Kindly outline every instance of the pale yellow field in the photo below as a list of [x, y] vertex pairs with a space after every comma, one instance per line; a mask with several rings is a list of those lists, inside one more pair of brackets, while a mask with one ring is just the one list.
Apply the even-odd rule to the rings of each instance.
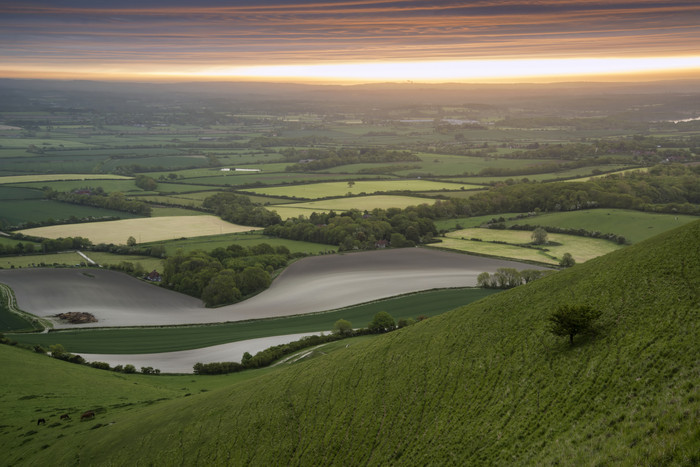
[[249, 192], [271, 196], [291, 196], [306, 199], [315, 199], [336, 196], [344, 196], [349, 193], [354, 194], [370, 194], [378, 192], [399, 191], [410, 191], [421, 192], [445, 190], [454, 190], [484, 188], [480, 186], [458, 183], [448, 183], [415, 179], [417, 180], [404, 180], [358, 181], [350, 188], [346, 182], [330, 182], [299, 185], [249, 189], [241, 190]]
[[106, 174], [37, 174], [35, 175], [29, 175], [7, 176], [0, 177], [0, 184], [21, 183], [52, 181], [92, 180], [96, 179], [103, 180], [131, 179], [134, 177]]
[[366, 210], [370, 211], [376, 208], [382, 209], [393, 208], [402, 208], [423, 204], [433, 204], [435, 201], [431, 199], [403, 196], [379, 195], [377, 196], [367, 196], [308, 202], [279, 205], [267, 206], [268, 209], [276, 211], [283, 219], [287, 219], [297, 217], [302, 214], [307, 217], [314, 212], [328, 212], [332, 210], [338, 212], [346, 211], [351, 209]]
[[163, 240], [242, 232], [255, 230], [259, 228], [233, 224], [226, 222], [215, 216], [178, 216], [130, 219], [102, 222], [50, 226], [24, 230], [20, 232], [27, 235], [49, 238], [70, 237], [80, 236], [89, 239], [95, 244], [101, 243], [114, 244], [126, 244], [128, 237], [133, 236], [138, 243], [142, 243]]
[[[435, 247], [446, 248], [508, 258], [557, 264], [566, 252], [570, 253], [578, 264], [593, 258], [603, 255], [618, 249], [622, 246], [607, 240], [552, 233], [548, 233], [548, 240], [561, 245], [541, 245], [549, 251], [545, 252], [536, 249], [520, 247], [516, 244], [527, 244], [531, 242], [531, 232], [525, 231], [496, 230], [476, 228], [471, 228], [448, 233], [441, 243], [430, 245]], [[510, 244], [500, 244], [488, 243], [488, 241], [502, 241]], [[477, 238], [484, 241], [473, 241], [472, 238]]]

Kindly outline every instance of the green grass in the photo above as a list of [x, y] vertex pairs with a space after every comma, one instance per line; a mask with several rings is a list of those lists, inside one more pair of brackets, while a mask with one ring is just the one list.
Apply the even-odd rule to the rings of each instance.
[[200, 211], [193, 210], [175, 207], [161, 207], [151, 206], [151, 217], [159, 217], [182, 216], [192, 216], [207, 215], [208, 213]]
[[339, 310], [300, 316], [201, 326], [88, 330], [52, 332], [48, 334], [7, 335], [22, 343], [47, 347], [52, 344], [61, 343], [68, 351], [76, 353], [117, 353], [130, 354], [163, 352], [192, 349], [257, 338], [288, 334], [331, 331], [335, 322], [340, 319], [347, 319], [355, 327], [366, 327], [378, 311], [388, 311], [396, 320], [421, 316], [434, 316], [490, 295], [496, 291], [481, 289], [447, 289], [413, 294], [350, 307]]
[[[148, 406], [143, 402], [164, 397], [159, 377], [129, 376], [88, 370], [15, 349], [2, 349], [3, 384], [3, 430], [0, 440], [7, 464], [47, 465], [82, 464], [294, 465], [696, 465], [700, 460], [700, 380], [698, 376], [700, 256], [688, 253], [700, 248], [700, 221], [646, 241], [386, 335], [354, 342], [306, 362], [272, 368], [243, 382], [233, 375], [229, 385], [218, 385], [223, 378], [212, 378], [211, 391], [191, 397], [176, 397]], [[559, 304], [585, 304], [602, 312], [597, 334], [575, 338], [574, 345], [547, 332], [547, 317]], [[106, 408], [95, 422], [36, 427], [36, 418], [44, 414], [54, 417], [67, 408]], [[204, 380], [179, 378], [182, 389]], [[113, 407], [115, 396], [130, 407]]]
[[288, 196], [303, 199], [317, 199], [329, 197], [340, 197], [350, 193], [356, 195], [365, 193], [370, 194], [378, 192], [405, 191], [432, 191], [451, 190], [470, 189], [478, 187], [465, 184], [456, 184], [419, 180], [400, 180], [366, 181], [355, 181], [353, 186], [349, 187], [347, 182], [338, 182], [307, 184], [281, 187], [246, 189], [242, 191], [273, 196]]
[[[635, 243], [649, 238], [660, 233], [697, 220], [696, 216], [651, 213], [637, 211], [616, 209], [595, 209], [542, 214], [538, 216], [515, 220], [508, 220], [505, 225], [509, 226], [515, 224], [526, 224], [588, 230], [604, 233], [612, 233], [624, 236], [628, 241]], [[504, 213], [504, 219], [510, 216]]]
[[[609, 253], [623, 247], [608, 240], [569, 235], [549, 233], [548, 240], [554, 244], [541, 245], [546, 251], [518, 246], [530, 244], [532, 232], [526, 231], [497, 230], [478, 228], [471, 228], [447, 233], [442, 242], [429, 245], [434, 247], [527, 261], [535, 261], [550, 264], [557, 264], [566, 252], [571, 253], [576, 262], [584, 262], [596, 257]], [[494, 241], [505, 242], [508, 244], [496, 243], [488, 243]], [[473, 241], [474, 237], [483, 241]]]
[[315, 243], [284, 239], [266, 236], [260, 233], [252, 232], [248, 233], [242, 233], [218, 235], [175, 240], [160, 242], [153, 242], [153, 244], [160, 244], [164, 245], [167, 255], [173, 255], [179, 248], [186, 252], [197, 250], [209, 251], [220, 247], [225, 248], [233, 243], [248, 247], [262, 243], [267, 243], [274, 247], [279, 246], [285, 246], [293, 253], [305, 253], [314, 255], [328, 252], [330, 251], [335, 252], [337, 248], [331, 245], [327, 245]]
[[73, 216], [79, 219], [87, 217], [118, 217], [124, 219], [135, 218], [139, 216], [124, 212], [86, 206], [63, 203], [51, 200], [16, 200], [14, 201], [0, 201], [0, 219], [11, 225], [17, 225], [29, 221], [37, 222], [51, 219], [58, 220], [66, 220]]
[[85, 251], [84, 254], [103, 267], [107, 267], [111, 265], [118, 265], [123, 262], [129, 262], [135, 265], [139, 264], [147, 273], [155, 269], [162, 272], [162, 260], [154, 257], [134, 255], [120, 255], [104, 252]]
[[97, 179], [102, 180], [133, 180], [132, 177], [128, 177], [124, 176], [107, 174], [44, 174], [42, 175], [38, 174], [36, 175], [25, 175], [0, 177], [0, 184], [39, 182], [46, 182], [72, 180], [93, 180]]
[[75, 252], [58, 253], [40, 254], [17, 256], [4, 256], [0, 257], [0, 267], [7, 269], [16, 268], [37, 267], [43, 263], [47, 266], [56, 265], [72, 266], [79, 265], [87, 261]]
[[338, 212], [346, 211], [351, 209], [366, 210], [396, 208], [405, 208], [409, 206], [414, 206], [422, 204], [433, 204], [435, 200], [423, 198], [404, 196], [377, 195], [375, 196], [367, 196], [344, 198], [310, 202], [266, 206], [267, 209], [275, 211], [284, 219], [296, 217], [303, 215], [307, 217], [314, 212], [328, 212], [332, 210]]
[[56, 191], [65, 192], [87, 187], [91, 187], [95, 188], [100, 187], [107, 193], [116, 192], [133, 193], [144, 192], [140, 188], [136, 187], [135, 183], [133, 179], [90, 179], [88, 180], [48, 181], [34, 182], [25, 182], [16, 185], [19, 186], [38, 189], [48, 187]]

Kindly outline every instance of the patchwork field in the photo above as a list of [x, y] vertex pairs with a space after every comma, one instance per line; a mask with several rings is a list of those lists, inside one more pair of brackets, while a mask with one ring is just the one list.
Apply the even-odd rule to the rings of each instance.
[[[506, 226], [517, 224], [526, 224], [588, 230], [604, 233], [612, 233], [623, 236], [633, 244], [663, 232], [699, 219], [695, 216], [652, 213], [638, 211], [617, 209], [592, 209], [542, 214], [534, 217], [506, 221]], [[505, 214], [501, 216], [507, 219], [509, 215]]]
[[[79, 218], [94, 218], [115, 217], [123, 219], [128, 219], [138, 217], [137, 215], [125, 212], [88, 206], [69, 204], [51, 200], [41, 199], [35, 199], [31, 200], [26, 200], [0, 201], [0, 220], [9, 225], [20, 225], [25, 222], [38, 222], [51, 219], [58, 220], [66, 220], [72, 217]], [[73, 224], [73, 228], [78, 230], [88, 224]], [[69, 227], [67, 226], [55, 226], [58, 227]]]
[[394, 180], [372, 181], [361, 180], [351, 184], [343, 182], [320, 183], [279, 187], [247, 189], [242, 191], [273, 196], [285, 196], [306, 199], [317, 199], [331, 197], [340, 197], [349, 194], [369, 194], [378, 192], [421, 191], [463, 190], [482, 188], [476, 185], [447, 183], [422, 180]]
[[0, 177], [0, 184], [22, 183], [56, 181], [85, 180], [121, 180], [134, 179], [131, 177], [108, 174], [38, 174], [34, 175], [28, 175], [6, 176]]
[[[528, 261], [536, 261], [551, 264], [557, 264], [565, 253], [570, 253], [576, 261], [580, 263], [616, 250], [623, 247], [608, 240], [550, 233], [547, 239], [555, 244], [540, 245], [547, 251], [519, 246], [531, 243], [531, 232], [527, 231], [494, 230], [490, 229], [472, 228], [447, 233], [442, 243], [431, 244], [430, 246], [501, 257], [505, 257]], [[496, 241], [508, 243], [488, 243]]]
[[403, 208], [423, 204], [433, 204], [434, 200], [416, 197], [381, 195], [375, 196], [367, 196], [347, 198], [340, 198], [336, 199], [310, 202], [286, 204], [281, 206], [273, 205], [267, 207], [268, 209], [276, 211], [283, 219], [293, 218], [302, 215], [307, 217], [314, 212], [328, 212], [332, 210], [338, 212], [346, 211], [351, 209], [366, 210], [396, 208]]
[[125, 244], [130, 236], [134, 237], [137, 243], [150, 242], [186, 237], [192, 237], [257, 230], [255, 227], [242, 226], [225, 222], [216, 216], [206, 216], [187, 216], [159, 217], [132, 219], [104, 222], [50, 226], [24, 230], [20, 233], [33, 236], [49, 238], [72, 237], [79, 236], [90, 239], [94, 243]]
[[[330, 310], [417, 291], [443, 288], [476, 286], [476, 277], [483, 271], [494, 272], [498, 267], [532, 268], [517, 262], [418, 248], [307, 257], [292, 264], [273, 282], [270, 288], [248, 300], [236, 304], [213, 309], [204, 308], [199, 300], [146, 283], [120, 273], [98, 269], [81, 270], [77, 269], [34, 269], [0, 270], [0, 282], [7, 284], [14, 290], [18, 305], [22, 310], [44, 317], [67, 311], [85, 311], [93, 314], [100, 321], [80, 327], [149, 326], [223, 322], [296, 315]], [[75, 327], [58, 323], [56, 327]]]
[[158, 242], [165, 247], [167, 255], [173, 255], [179, 248], [186, 252], [197, 250], [211, 251], [216, 248], [225, 248], [233, 243], [246, 247], [248, 247], [262, 243], [266, 243], [274, 247], [283, 246], [289, 249], [291, 253], [322, 254], [336, 251], [337, 247], [330, 245], [272, 237], [266, 236], [260, 233], [254, 231], [238, 233], [209, 236], [204, 236]]

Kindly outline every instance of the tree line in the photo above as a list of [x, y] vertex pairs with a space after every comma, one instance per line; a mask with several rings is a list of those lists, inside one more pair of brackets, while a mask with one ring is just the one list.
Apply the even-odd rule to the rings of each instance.
[[408, 151], [390, 151], [383, 148], [362, 148], [312, 149], [298, 150], [294, 148], [289, 148], [282, 151], [281, 154], [287, 161], [295, 161], [306, 160], [306, 162], [302, 162], [287, 166], [286, 171], [291, 172], [306, 172], [320, 170], [343, 165], [362, 163], [395, 162], [418, 162], [422, 159]]
[[247, 196], [239, 195], [229, 192], [223, 192], [206, 198], [203, 202], [203, 207], [211, 211], [216, 215], [229, 222], [243, 225], [263, 227], [279, 223], [283, 220], [276, 212], [266, 209], [258, 204], [253, 203]]
[[163, 278], [162, 284], [167, 288], [199, 298], [209, 307], [238, 302], [269, 287], [272, 273], [276, 270], [285, 267], [291, 258], [304, 255], [291, 254], [285, 246], [273, 247], [265, 243], [246, 248], [233, 243], [226, 248], [218, 247], [209, 253], [199, 250], [186, 253], [179, 251], [164, 261]]
[[127, 199], [123, 193], [119, 192], [113, 192], [107, 195], [101, 190], [96, 189], [88, 193], [76, 192], [59, 192], [47, 187], [44, 192], [47, 199], [68, 203], [109, 209], [131, 213], [148, 217], [151, 215], [151, 208], [149, 204], [141, 201]]
[[290, 219], [282, 223], [266, 227], [264, 231], [266, 235], [338, 246], [339, 250], [370, 249], [387, 246], [398, 247], [408, 247], [433, 241], [433, 236], [437, 234], [437, 230], [432, 220], [411, 209], [390, 208], [386, 210], [376, 208], [370, 212], [366, 211], [352, 210], [338, 214], [332, 211], [328, 213], [314, 213], [308, 218], [302, 216]]

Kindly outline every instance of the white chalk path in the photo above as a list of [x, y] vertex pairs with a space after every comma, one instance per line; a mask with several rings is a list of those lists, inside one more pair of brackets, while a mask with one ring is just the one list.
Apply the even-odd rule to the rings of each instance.
[[162, 373], [193, 373], [193, 366], [197, 363], [230, 362], [240, 362], [244, 353], [248, 352], [253, 355], [272, 346], [296, 341], [303, 337], [321, 333], [310, 333], [292, 334], [254, 339], [183, 351], [143, 354], [80, 354], [87, 362], [105, 362], [111, 366], [133, 364], [139, 372], [142, 367], [150, 367], [159, 369]]

